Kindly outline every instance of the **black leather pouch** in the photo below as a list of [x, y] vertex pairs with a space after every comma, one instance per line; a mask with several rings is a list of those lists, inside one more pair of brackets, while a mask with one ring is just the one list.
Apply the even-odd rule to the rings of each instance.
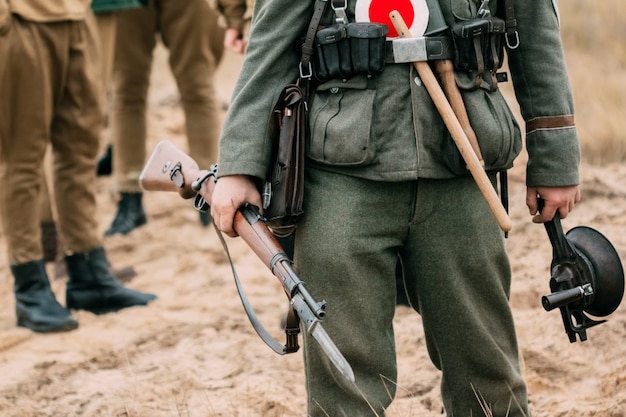
[[471, 73], [474, 77], [475, 88], [479, 86], [482, 81], [483, 73], [490, 72], [493, 78], [497, 70], [502, 66], [504, 54], [504, 43], [505, 21], [497, 17], [487, 17], [458, 22], [451, 26], [455, 55], [454, 64], [456, 70]]
[[326, 81], [332, 79], [347, 79], [357, 75], [372, 75], [380, 72], [384, 69], [385, 53], [385, 42], [388, 29], [386, 25], [374, 23], [360, 22], [359, 23], [337, 24], [319, 30], [316, 35], [317, 56], [316, 61], [316, 76], [319, 81]]
[[454, 61], [456, 69], [463, 71], [477, 71], [482, 73], [485, 68], [484, 51], [485, 47], [488, 43], [489, 33], [489, 21], [486, 19], [474, 19], [455, 23], [452, 27], [452, 32], [455, 49], [455, 59]]
[[383, 71], [385, 58], [385, 42], [388, 29], [386, 25], [365, 22], [361, 23], [351, 23], [347, 25], [347, 34], [350, 41], [350, 47], [352, 66], [356, 74], [374, 74]]
[[269, 133], [273, 139], [272, 164], [262, 190], [264, 214], [268, 226], [276, 236], [285, 237], [291, 235], [295, 230], [297, 217], [303, 213], [304, 160], [307, 131], [307, 116], [302, 88], [296, 84], [290, 84], [285, 87], [273, 109], [269, 124]]
[[316, 35], [317, 53], [317, 75], [319, 79], [346, 78], [352, 74], [352, 66], [350, 56], [350, 46], [347, 34], [346, 25], [335, 25], [319, 30]]

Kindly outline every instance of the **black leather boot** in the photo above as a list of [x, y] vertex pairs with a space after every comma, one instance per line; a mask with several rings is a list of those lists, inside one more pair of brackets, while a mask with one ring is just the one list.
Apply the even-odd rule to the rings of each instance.
[[65, 256], [68, 275], [68, 280], [66, 288], [66, 302], [68, 308], [86, 310], [96, 314], [103, 314], [120, 310], [128, 307], [146, 305], [151, 301], [157, 298], [155, 295], [136, 291], [125, 287], [111, 274], [109, 266], [103, 246], [89, 251]]
[[99, 176], [107, 176], [111, 175], [112, 171], [112, 146], [108, 145], [105, 150], [104, 154], [99, 158], [97, 162], [97, 166], [96, 175]]
[[17, 326], [28, 328], [36, 332], [55, 332], [72, 330], [78, 328], [78, 322], [72, 317], [71, 312], [59, 304], [51, 289], [48, 277], [46, 273], [43, 260], [39, 260], [21, 264], [11, 264], [11, 270], [14, 277], [14, 291], [16, 299]]
[[118, 204], [118, 210], [110, 228], [106, 230], [105, 235], [110, 236], [118, 233], [123, 234], [127, 234], [137, 227], [146, 224], [147, 220], [142, 204], [142, 193], [128, 193], [122, 192]]

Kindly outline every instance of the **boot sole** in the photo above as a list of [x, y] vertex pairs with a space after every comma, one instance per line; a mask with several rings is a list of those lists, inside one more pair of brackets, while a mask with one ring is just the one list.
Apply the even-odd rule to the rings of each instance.
[[142, 217], [135, 220], [133, 223], [131, 228], [112, 227], [105, 231], [105, 236], [111, 236], [117, 234], [126, 235], [128, 234], [137, 228], [147, 224], [147, 217]]
[[73, 330], [79, 327], [79, 323], [74, 320], [70, 320], [64, 323], [55, 326], [49, 325], [43, 325], [34, 323], [24, 320], [19, 320], [16, 325], [19, 327], [27, 328], [35, 332], [40, 333], [53, 333], [69, 331]]
[[117, 302], [117, 300], [104, 298], [94, 301], [90, 304], [84, 304], [73, 302], [71, 296], [67, 296], [67, 305], [68, 309], [77, 310], [84, 310], [96, 315], [100, 315], [117, 312], [121, 310], [133, 307], [144, 307], [158, 298], [153, 294], [152, 297], [147, 299], [142, 302], [127, 303], [125, 302]]
[[79, 306], [73, 306], [67, 307], [74, 310], [80, 310], [87, 311], [95, 315], [102, 315], [110, 313], [114, 313], [124, 309], [135, 307], [143, 307], [147, 306], [149, 302], [144, 303], [146, 304], [137, 304], [118, 306], [97, 307]]

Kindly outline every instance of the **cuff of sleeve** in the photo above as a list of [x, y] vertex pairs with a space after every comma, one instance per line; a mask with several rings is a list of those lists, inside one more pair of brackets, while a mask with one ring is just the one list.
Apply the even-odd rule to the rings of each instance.
[[538, 117], [530, 119], [526, 122], [526, 130], [527, 134], [533, 133], [539, 130], [543, 130], [560, 129], [566, 128], [575, 127], [574, 116], [572, 115], [563, 115], [559, 116]]
[[217, 176], [220, 177], [232, 175], [246, 175], [260, 179], [264, 179], [267, 170], [265, 166], [256, 161], [230, 161], [218, 160], [218, 167]]
[[577, 132], [574, 127], [561, 127], [557, 128], [536, 129], [526, 135], [526, 143], [529, 156], [527, 167], [527, 174], [526, 185], [534, 187], [541, 186], [567, 186], [579, 184], [580, 149]]

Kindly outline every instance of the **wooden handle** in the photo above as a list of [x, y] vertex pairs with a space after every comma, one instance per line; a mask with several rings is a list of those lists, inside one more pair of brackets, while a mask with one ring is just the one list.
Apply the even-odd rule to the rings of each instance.
[[436, 60], [434, 63], [435, 70], [439, 76], [442, 88], [450, 104], [452, 109], [463, 129], [477, 157], [484, 167], [484, 163], [476, 135], [470, 123], [464, 103], [456, 82], [452, 60]]
[[[430, 67], [426, 61], [413, 63], [432, 100], [439, 112], [470, 172], [473, 177], [502, 230], [508, 233], [512, 228], [512, 223], [482, 165], [472, 147], [468, 138]], [[389, 16], [400, 37], [412, 37], [399, 12], [394, 9]]]

